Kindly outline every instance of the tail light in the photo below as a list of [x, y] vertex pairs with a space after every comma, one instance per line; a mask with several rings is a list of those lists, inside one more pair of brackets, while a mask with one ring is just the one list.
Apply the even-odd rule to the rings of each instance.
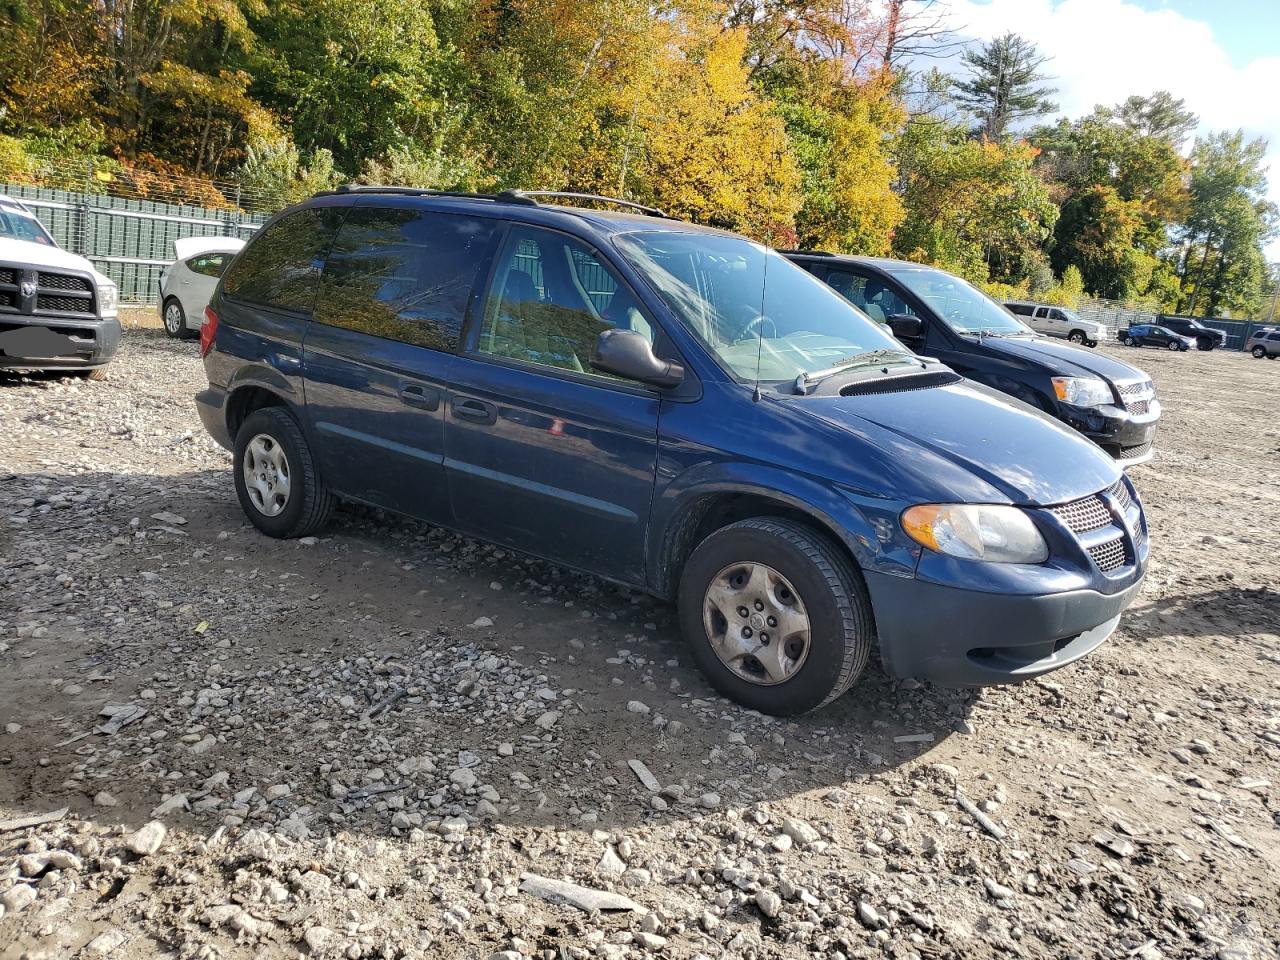
[[205, 357], [212, 347], [218, 324], [218, 318], [212, 307], [206, 306], [204, 313], [204, 320], [200, 329], [200, 342], [199, 353], [201, 358]]

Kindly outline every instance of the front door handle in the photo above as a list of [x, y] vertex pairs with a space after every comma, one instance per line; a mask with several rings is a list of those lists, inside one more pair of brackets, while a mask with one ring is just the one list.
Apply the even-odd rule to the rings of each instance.
[[439, 391], [419, 384], [402, 384], [399, 391], [400, 400], [407, 405], [424, 409], [433, 412], [439, 408], [440, 396]]
[[495, 423], [497, 416], [497, 410], [495, 405], [478, 399], [466, 397], [455, 397], [452, 402], [451, 407], [453, 415], [460, 419], [464, 419], [487, 425]]

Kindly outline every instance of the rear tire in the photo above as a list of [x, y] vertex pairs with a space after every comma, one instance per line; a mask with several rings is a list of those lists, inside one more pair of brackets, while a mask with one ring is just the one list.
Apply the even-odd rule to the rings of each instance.
[[[755, 518], [736, 522], [713, 533], [695, 548], [681, 574], [678, 601], [679, 623], [696, 662], [713, 686], [727, 697], [763, 713], [780, 716], [798, 715], [822, 707], [846, 691], [864, 670], [876, 635], [870, 601], [860, 574], [826, 536], [792, 520]], [[797, 619], [805, 621], [802, 646], [797, 633], [782, 634]], [[777, 629], [778, 635], [765, 639], [769, 629]], [[750, 647], [762, 655], [743, 654]], [[773, 622], [772, 612], [783, 622]]]
[[[233, 470], [236, 493], [246, 516], [260, 531], [271, 537], [285, 539], [301, 537], [323, 529], [335, 506], [335, 498], [321, 478], [306, 440], [296, 419], [284, 407], [267, 407], [256, 410], [247, 416], [237, 432], [234, 447]], [[246, 460], [254, 476], [254, 487], [249, 486], [246, 475]], [[282, 499], [280, 492], [281, 486], [286, 488]]]
[[1261, 346], [1256, 346], [1252, 348], [1251, 352], [1254, 358], [1260, 359], [1267, 355], [1265, 348]]

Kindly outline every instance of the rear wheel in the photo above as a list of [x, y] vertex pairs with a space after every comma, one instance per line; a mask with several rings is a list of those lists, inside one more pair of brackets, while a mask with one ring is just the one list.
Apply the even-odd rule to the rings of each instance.
[[168, 336], [177, 339], [190, 339], [194, 333], [188, 329], [184, 309], [176, 297], [170, 297], [165, 301], [163, 311], [163, 326]]
[[693, 551], [682, 572], [678, 599], [680, 626], [696, 661], [716, 690], [744, 705], [771, 715], [796, 715], [821, 707], [848, 689], [865, 668], [875, 633], [869, 598], [859, 573], [825, 536], [796, 522], [771, 518], [754, 518], [735, 523], [712, 534]]
[[1264, 347], [1260, 346], [1256, 346], [1251, 349], [1251, 353], [1254, 358], [1260, 359], [1267, 355]]
[[233, 466], [235, 488], [242, 508], [251, 522], [263, 533], [276, 538], [296, 538], [321, 529], [327, 522], [334, 506], [334, 497], [321, 479], [302, 431], [294, 417], [283, 407], [269, 407], [254, 411], [245, 419], [236, 435]]

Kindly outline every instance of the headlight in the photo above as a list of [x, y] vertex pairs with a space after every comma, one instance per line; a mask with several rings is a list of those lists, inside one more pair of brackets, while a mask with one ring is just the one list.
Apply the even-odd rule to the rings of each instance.
[[1103, 380], [1094, 378], [1054, 377], [1052, 381], [1057, 399], [1074, 405], [1087, 407], [1109, 405], [1114, 402], [1111, 389]]
[[1043, 563], [1048, 557], [1048, 548], [1042, 536], [1026, 513], [1019, 508], [1008, 506], [962, 504], [952, 505], [925, 504], [911, 507], [902, 514], [901, 523], [907, 534], [924, 546], [936, 552], [960, 558], [1002, 563]]
[[100, 316], [111, 317], [117, 315], [118, 289], [114, 283], [97, 285], [97, 291]]

